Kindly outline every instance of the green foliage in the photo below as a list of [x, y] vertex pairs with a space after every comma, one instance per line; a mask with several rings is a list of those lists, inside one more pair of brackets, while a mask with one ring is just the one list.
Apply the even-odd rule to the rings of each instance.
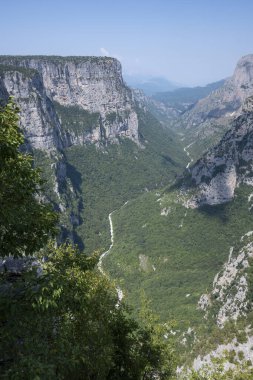
[[2, 55], [0, 58], [0, 63], [6, 64], [7, 61], [9, 65], [10, 64], [15, 66], [19, 66], [21, 61], [22, 62], [26, 60], [36, 60], [42, 62], [46, 62], [58, 65], [59, 64], [65, 64], [69, 62], [76, 64], [76, 65], [86, 63], [92, 63], [103, 64], [107, 62], [110, 63], [116, 61], [116, 59], [111, 57], [87, 56], [62, 56], [48, 55], [50, 56], [44, 55], [37, 55], [17, 56], [19, 55], [14, 56]]
[[[115, 316], [111, 312], [115, 307], [116, 298], [112, 288], [104, 278], [100, 277], [92, 270], [96, 261], [96, 256], [87, 258], [69, 246], [64, 245], [57, 249], [51, 244], [48, 248], [42, 251], [41, 255], [48, 258], [42, 266], [39, 278], [34, 271], [26, 272], [13, 284], [8, 287], [1, 299], [1, 322], [6, 327], [2, 330], [2, 347], [1, 358], [4, 357], [6, 365], [6, 378], [18, 378], [28, 379], [37, 376], [48, 379], [53, 378], [63, 379], [71, 376], [76, 379], [83, 378], [85, 372], [89, 380], [91, 374], [96, 371], [98, 379], [104, 379], [106, 372], [111, 365], [111, 338], [109, 332], [110, 325]], [[18, 320], [14, 317], [18, 315]]]
[[33, 69], [15, 66], [8, 65], [4, 65], [0, 64], [0, 77], [3, 73], [4, 74], [7, 72], [12, 72], [10, 73], [17, 72], [18, 72], [22, 74], [26, 77], [30, 78], [34, 76], [37, 72], [37, 71]]
[[163, 323], [159, 322], [159, 316], [154, 314], [150, 306], [150, 302], [143, 291], [141, 293], [141, 301], [139, 313], [139, 320], [142, 326], [143, 326], [148, 337], [147, 344], [144, 351], [147, 353], [148, 360], [146, 364], [145, 371], [143, 379], [153, 379], [156, 377], [162, 380], [168, 379], [173, 375], [176, 365], [175, 357], [171, 342], [171, 339], [168, 339], [172, 327], [173, 327], [172, 323]]
[[153, 325], [144, 323], [141, 327], [133, 320], [123, 305], [116, 306], [117, 297], [114, 286], [104, 277], [94, 269], [98, 259], [97, 255], [87, 257], [68, 245], [63, 245], [56, 249], [52, 242], [48, 247], [42, 250], [38, 258], [47, 258], [39, 262], [40, 275], [36, 275], [36, 268], [27, 272], [1, 289], [0, 306], [0, 327], [1, 349], [0, 354], [4, 377], [10, 379], [32, 379], [36, 377], [46, 379], [99, 379], [103, 380], [122, 379], [128, 380], [151, 379], [151, 373], [161, 373], [162, 378], [173, 373], [172, 349], [159, 341]]
[[106, 115], [106, 120], [111, 124], [115, 122], [117, 118], [117, 114], [116, 112], [112, 112]]
[[22, 154], [19, 149], [20, 144], [24, 141], [18, 126], [18, 109], [11, 99], [6, 106], [0, 109], [0, 159], [1, 163], [0, 172], [0, 201], [1, 205], [0, 212], [0, 250], [2, 256], [9, 255], [17, 256], [28, 255], [39, 249], [47, 241], [49, 232], [53, 232], [56, 220], [56, 216], [48, 205], [43, 204], [38, 201], [35, 196], [39, 196], [42, 184], [38, 170], [33, 168], [33, 163], [31, 155]]
[[[137, 309], [140, 302], [138, 289], [143, 288], [152, 303], [152, 307], [165, 321], [168, 317], [178, 320], [179, 327], [185, 329], [198, 326], [203, 322], [202, 313], [196, 308], [201, 295], [211, 288], [214, 277], [221, 269], [228, 256], [230, 247], [234, 245], [235, 251], [242, 235], [249, 231], [250, 227], [253, 223], [253, 215], [248, 209], [247, 197], [251, 190], [249, 186], [242, 186], [237, 190], [234, 201], [220, 206], [204, 207], [200, 209], [187, 209], [181, 204], [179, 192], [160, 193], [150, 192], [142, 195], [131, 201], [112, 215], [114, 231], [114, 247], [104, 261], [104, 267], [111, 277], [121, 282], [121, 286], [128, 297], [129, 302]], [[149, 270], [144, 271], [141, 265], [141, 255], [145, 255]], [[163, 209], [168, 210], [168, 216], [160, 215]]]
[[61, 121], [61, 126], [63, 130], [73, 132], [77, 135], [82, 134], [86, 132], [90, 132], [99, 125], [99, 121], [100, 113], [91, 113], [85, 110], [78, 106], [63, 106], [55, 101], [54, 103], [55, 109]]

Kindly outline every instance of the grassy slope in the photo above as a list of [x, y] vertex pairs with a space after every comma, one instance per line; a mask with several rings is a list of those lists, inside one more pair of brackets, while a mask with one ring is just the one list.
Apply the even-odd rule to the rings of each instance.
[[[154, 192], [146, 193], [128, 204], [113, 214], [115, 241], [113, 249], [104, 262], [105, 267], [112, 277], [120, 281], [130, 303], [138, 308], [140, 288], [144, 288], [148, 296], [152, 301], [153, 308], [160, 314], [163, 320], [175, 317], [178, 321], [180, 327], [196, 326], [202, 322], [202, 315], [196, 308], [200, 295], [210, 288], [214, 277], [228, 257], [230, 247], [236, 245], [242, 235], [252, 229], [253, 223], [253, 215], [248, 209], [247, 195], [252, 188], [241, 187], [234, 201], [225, 205], [209, 207], [201, 210], [191, 209], [186, 210], [178, 201], [178, 195], [176, 192], [163, 194], [161, 204], [159, 200], [160, 196]], [[170, 212], [167, 217], [160, 214], [163, 207], [170, 208]], [[145, 255], [145, 264], [140, 265], [140, 255]], [[179, 227], [183, 222], [183, 226]]]
[[68, 175], [75, 187], [80, 189], [83, 200], [83, 208], [80, 212], [83, 223], [75, 230], [83, 240], [87, 253], [97, 249], [105, 249], [110, 245], [108, 214], [119, 207], [126, 201], [135, 197], [149, 189], [158, 188], [165, 185], [174, 179], [177, 173], [181, 173], [186, 162], [186, 157], [176, 136], [170, 131], [163, 129], [156, 119], [149, 114], [139, 112], [139, 127], [142, 141], [145, 146], [145, 150], [127, 139], [122, 139], [119, 144], [108, 145], [98, 149], [94, 145], [84, 146], [74, 146], [66, 150], [65, 154], [68, 162]]

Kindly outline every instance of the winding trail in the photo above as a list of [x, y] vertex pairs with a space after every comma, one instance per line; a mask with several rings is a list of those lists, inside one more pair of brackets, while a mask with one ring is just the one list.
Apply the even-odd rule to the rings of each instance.
[[190, 160], [186, 166], [186, 168], [189, 172], [189, 167], [193, 161], [193, 159], [188, 151], [188, 150], [195, 142], [194, 140], [193, 142], [183, 148], [184, 152], [186, 153]]
[[[104, 276], [108, 276], [104, 270], [103, 267], [103, 261], [105, 257], [109, 255], [113, 247], [114, 243], [114, 234], [112, 217], [113, 213], [120, 210], [122, 208], [127, 205], [129, 201], [127, 201], [118, 209], [115, 210], [110, 213], [108, 217], [110, 226], [111, 243], [109, 249], [101, 254], [99, 259], [98, 266], [97, 264], [98, 269]], [[122, 290], [119, 286], [116, 286], [116, 288], [118, 299], [116, 306], [118, 306], [122, 300], [124, 296], [124, 294]]]
[[103, 261], [103, 260], [110, 252], [113, 246], [114, 240], [114, 235], [112, 219], [112, 214], [117, 210], [114, 210], [114, 211], [110, 213], [108, 217], [109, 219], [110, 228], [111, 242], [109, 249], [101, 254], [99, 260], [98, 265], [97, 265], [100, 272], [105, 276], [107, 276], [104, 270], [102, 265]]

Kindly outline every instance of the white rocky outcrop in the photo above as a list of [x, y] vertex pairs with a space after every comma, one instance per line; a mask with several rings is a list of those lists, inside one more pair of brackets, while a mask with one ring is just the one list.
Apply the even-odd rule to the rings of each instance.
[[252, 330], [250, 335], [246, 332], [246, 340], [244, 343], [238, 342], [236, 338], [235, 338], [230, 342], [226, 344], [222, 344], [217, 346], [217, 348], [213, 350], [209, 353], [202, 357], [200, 355], [194, 360], [193, 365], [193, 369], [199, 373], [201, 373], [201, 369], [206, 368], [210, 376], [215, 369], [216, 369], [215, 360], [221, 361], [223, 358], [224, 362], [223, 367], [225, 372], [231, 369], [236, 368], [236, 364], [230, 362], [227, 358], [229, 353], [233, 353], [235, 363], [240, 363], [251, 362], [251, 365], [253, 365], [253, 358], [252, 351], [253, 341]]
[[223, 328], [225, 323], [230, 320], [236, 321], [240, 316], [245, 316], [252, 306], [252, 304], [248, 296], [249, 285], [247, 275], [247, 269], [250, 264], [250, 259], [253, 258], [253, 243], [249, 241], [253, 231], [250, 231], [243, 236], [242, 235], [241, 244], [245, 244], [236, 254], [233, 247], [230, 248], [229, 255], [227, 262], [223, 265], [223, 269], [215, 276], [213, 283], [213, 290], [208, 294], [202, 294], [198, 303], [198, 308], [205, 312], [205, 318], [207, 318], [208, 313], [213, 304], [219, 306], [215, 316], [216, 322], [219, 327]]
[[[197, 199], [197, 204], [205, 204], [214, 205], [224, 203], [233, 198], [237, 182], [237, 178], [235, 166], [232, 164], [225, 167], [224, 172], [218, 174], [212, 178], [209, 184], [204, 183], [200, 183], [199, 187], [199, 191]], [[198, 180], [198, 177], [195, 178]]]

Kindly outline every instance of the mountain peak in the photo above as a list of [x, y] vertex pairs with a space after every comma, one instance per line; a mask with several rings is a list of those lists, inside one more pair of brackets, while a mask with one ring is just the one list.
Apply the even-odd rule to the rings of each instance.
[[250, 87], [249, 86], [253, 87], [253, 54], [249, 54], [241, 58], [238, 62], [235, 69], [233, 77], [233, 81], [236, 85], [246, 89]]

